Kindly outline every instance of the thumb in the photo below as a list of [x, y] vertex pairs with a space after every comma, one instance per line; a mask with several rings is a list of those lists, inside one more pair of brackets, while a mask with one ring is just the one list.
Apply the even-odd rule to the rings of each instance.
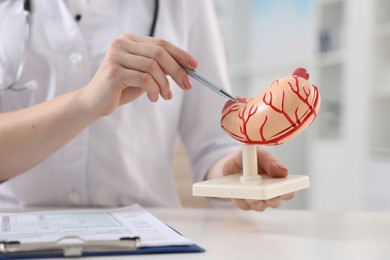
[[257, 153], [258, 163], [259, 173], [265, 173], [272, 177], [282, 178], [287, 176], [288, 174], [288, 169], [275, 158], [272, 154], [272, 153], [260, 147], [257, 148]]

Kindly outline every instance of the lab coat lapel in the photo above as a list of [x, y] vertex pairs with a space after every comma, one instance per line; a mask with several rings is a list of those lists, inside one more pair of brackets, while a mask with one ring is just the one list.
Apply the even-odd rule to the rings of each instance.
[[119, 26], [116, 20], [118, 13], [120, 16], [121, 1], [94, 0], [89, 2], [83, 14], [83, 17], [79, 23], [79, 28], [85, 40], [88, 47], [88, 50], [91, 56], [96, 58], [97, 56], [100, 61], [108, 48], [108, 43], [114, 38], [119, 36], [115, 31]]
[[111, 23], [115, 18], [118, 14], [121, 7], [121, 1], [94, 0], [89, 2], [84, 13], [83, 12], [83, 17], [80, 22], [81, 26], [97, 26], [104, 27], [107, 23]]
[[82, 42], [82, 36], [80, 31], [75, 21], [69, 12], [66, 6], [62, 0], [52, 0], [48, 1], [34, 1], [33, 3], [34, 13], [35, 11], [39, 20], [40, 20], [48, 42], [51, 48], [56, 52], [62, 53], [71, 51], [72, 46], [72, 42], [76, 44]]

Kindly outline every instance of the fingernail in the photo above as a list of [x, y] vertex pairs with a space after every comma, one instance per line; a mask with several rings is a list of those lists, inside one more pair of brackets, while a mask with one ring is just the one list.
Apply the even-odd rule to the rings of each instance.
[[191, 55], [188, 60], [189, 64], [190, 65], [194, 68], [196, 68], [198, 65], [198, 61], [193, 58]]
[[281, 164], [279, 166], [280, 169], [288, 170], [289, 169], [285, 166]]
[[172, 99], [172, 92], [170, 89], [166, 96], [167, 101], [168, 100]]
[[192, 88], [192, 84], [188, 78], [189, 77], [185, 77], [183, 81], [183, 84], [186, 90], [187, 89], [188, 90]]
[[158, 98], [158, 95], [154, 96], [153, 96], [149, 94], [148, 93], [148, 97], [151, 102], [157, 102]]

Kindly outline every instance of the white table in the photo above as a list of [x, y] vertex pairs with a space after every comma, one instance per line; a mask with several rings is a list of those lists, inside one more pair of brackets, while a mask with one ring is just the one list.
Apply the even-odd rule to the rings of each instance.
[[202, 247], [206, 249], [206, 253], [166, 254], [105, 257], [90, 257], [85, 259], [89, 260], [118, 259], [183, 259], [187, 260], [198, 259], [228, 260], [233, 259], [243, 260], [250, 259], [264, 259], [268, 260], [279, 259], [287, 260], [320, 259], [332, 260], [337, 259], [348, 259], [358, 260], [362, 259], [379, 260], [390, 260], [390, 213], [341, 213], [281, 210], [268, 210], [263, 213], [253, 212], [246, 212], [236, 209], [148, 209], [151, 213], [189, 238]]
[[[179, 255], [175, 256], [169, 255], [166, 259], [225, 259], [300, 259], [329, 259], [370, 259], [374, 260], [385, 259], [390, 259], [390, 213], [333, 213], [304, 211], [268, 210], [263, 213], [253, 212], [244, 212], [239, 210], [193, 209], [187, 209], [175, 211], [158, 209], [150, 211], [207, 250], [202, 254]], [[148, 256], [144, 259], [152, 259], [153, 256]]]

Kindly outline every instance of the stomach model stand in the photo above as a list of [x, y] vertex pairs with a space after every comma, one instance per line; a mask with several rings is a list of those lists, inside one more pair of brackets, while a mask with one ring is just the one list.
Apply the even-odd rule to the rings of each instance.
[[223, 108], [221, 122], [221, 126], [230, 136], [243, 144], [242, 155], [244, 172], [193, 184], [193, 196], [200, 196], [265, 200], [309, 187], [310, 183], [308, 176], [300, 175], [290, 175], [285, 178], [273, 178], [267, 175], [259, 175], [257, 163], [257, 145], [279, 145], [295, 137], [311, 124], [316, 117], [320, 106], [320, 97], [317, 87], [309, 82], [309, 75], [305, 69], [297, 68], [292, 75], [275, 81], [266, 89], [254, 98], [237, 97], [238, 102], [228, 101]]

